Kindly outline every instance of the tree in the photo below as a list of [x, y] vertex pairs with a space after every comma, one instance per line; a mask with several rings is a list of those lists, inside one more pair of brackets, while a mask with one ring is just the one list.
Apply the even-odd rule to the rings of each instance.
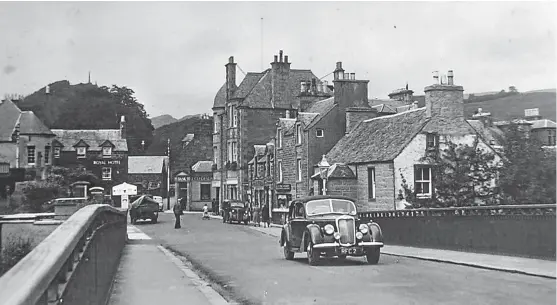
[[477, 138], [472, 145], [449, 143], [438, 153], [429, 153], [419, 161], [432, 165], [432, 174], [434, 178], [434, 193], [431, 199], [419, 199], [402, 174], [402, 188], [399, 192], [399, 198], [404, 192], [404, 197], [410, 203], [412, 208], [423, 207], [439, 207], [470, 206], [495, 203], [496, 195], [496, 189], [493, 183], [500, 165], [496, 161], [496, 155], [479, 147]]
[[556, 199], [556, 167], [555, 153], [550, 150], [544, 150], [541, 143], [534, 137], [531, 137], [528, 131], [515, 124], [512, 124], [505, 132], [505, 140], [503, 144], [505, 166], [501, 169], [500, 176], [500, 187], [506, 202], [512, 204], [549, 203], [555, 203]]
[[515, 86], [509, 86], [508, 90], [509, 90], [510, 93], [518, 93], [518, 91]]

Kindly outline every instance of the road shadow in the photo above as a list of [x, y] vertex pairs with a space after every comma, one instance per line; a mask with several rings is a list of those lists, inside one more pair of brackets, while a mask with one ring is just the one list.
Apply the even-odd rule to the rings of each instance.
[[[321, 257], [316, 267], [322, 266], [323, 267], [337, 267], [360, 266], [365, 266], [369, 265], [364, 257], [350, 257], [342, 259], [335, 257]], [[307, 260], [306, 253], [297, 253], [293, 261], [299, 264], [309, 265]], [[377, 265], [382, 265], [381, 260]]]

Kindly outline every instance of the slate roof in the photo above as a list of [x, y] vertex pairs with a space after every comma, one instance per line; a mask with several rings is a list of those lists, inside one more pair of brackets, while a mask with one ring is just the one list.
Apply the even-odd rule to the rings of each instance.
[[121, 137], [121, 133], [119, 129], [110, 129], [88, 130], [72, 130], [52, 129], [52, 131], [56, 136], [56, 140], [63, 144], [62, 151], [75, 151], [73, 146], [82, 140], [89, 145], [88, 151], [101, 151], [102, 149], [101, 145], [108, 139], [114, 146], [114, 151], [121, 151], [125, 152], [128, 151], [127, 143], [126, 139]]
[[11, 141], [12, 135], [18, 122], [20, 125], [20, 134], [55, 136], [54, 133], [46, 126], [39, 119], [32, 111], [21, 111], [11, 100], [7, 99], [0, 104], [0, 141]]
[[213, 162], [211, 161], [199, 161], [192, 166], [192, 171], [198, 173], [208, 173], [212, 172], [212, 166]]
[[379, 117], [363, 121], [356, 126], [353, 131], [345, 136], [331, 149], [327, 155], [328, 162], [343, 163], [362, 163], [378, 161], [392, 161], [407, 146], [414, 137], [425, 125], [428, 121], [425, 114], [425, 108], [419, 108], [398, 114]]
[[502, 145], [504, 138], [504, 134], [502, 130], [496, 127], [487, 127], [479, 120], [467, 120], [467, 121], [481, 138], [488, 144], [493, 145]]
[[195, 135], [193, 134], [186, 134], [186, 136], [180, 141], [183, 142], [191, 142], [194, 138]]
[[288, 135], [293, 133], [294, 132], [294, 128], [296, 121], [296, 119], [284, 118], [280, 118], [279, 121], [279, 126], [282, 130], [284, 135]]
[[252, 164], [257, 160], [259, 156], [263, 156], [265, 154], [267, 146], [265, 145], [261, 145], [257, 144], [255, 145], [254, 146], [254, 156], [248, 163], [248, 164]]
[[310, 106], [306, 112], [309, 113], [314, 113], [318, 114], [318, 116], [313, 118], [309, 123], [305, 125], [305, 129], [309, 129], [310, 128], [319, 122], [328, 113], [337, 106], [334, 102], [334, 97], [333, 97], [321, 100], [315, 102]]
[[542, 119], [540, 120], [536, 120], [530, 121], [532, 124], [531, 128], [533, 129], [548, 128], [556, 128], [556, 123], [550, 120], [546, 119]]
[[304, 128], [308, 128], [311, 123], [320, 115], [319, 113], [315, 113], [299, 112], [298, 115], [297, 120], [301, 122], [304, 127]]
[[371, 108], [375, 109], [379, 112], [377, 113], [389, 113], [393, 114], [396, 113], [396, 109], [394, 109], [388, 105], [384, 104], [381, 104], [377, 105], [371, 106]]
[[[285, 105], [273, 105], [271, 98], [271, 68], [264, 71], [255, 73], [253, 72], [248, 72], [235, 91], [232, 98], [242, 99], [240, 105], [254, 108], [271, 108], [276, 107], [289, 108], [291, 104]], [[287, 90], [290, 91], [291, 97], [296, 97], [299, 93], [301, 81], [308, 81], [313, 78], [317, 79], [317, 77], [309, 70], [290, 69], [290, 73], [288, 79]], [[213, 108], [225, 107], [226, 101], [226, 84], [224, 84], [217, 93], [214, 100]]]
[[12, 143], [0, 143], [0, 162], [5, 162], [10, 163], [10, 167], [15, 167], [16, 155], [16, 147], [17, 146]]
[[128, 156], [128, 174], [161, 174], [165, 163], [165, 160], [169, 157], [165, 156]]

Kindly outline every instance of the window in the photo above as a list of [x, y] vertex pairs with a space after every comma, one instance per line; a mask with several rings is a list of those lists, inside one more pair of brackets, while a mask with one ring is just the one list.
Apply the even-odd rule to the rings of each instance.
[[283, 137], [282, 130], [280, 129], [278, 129], [278, 137], [277, 135], [278, 141], [278, 148], [282, 148], [282, 143]]
[[233, 108], [233, 127], [237, 127], [238, 125], [239, 118], [238, 114], [238, 110], [234, 107]]
[[50, 153], [51, 147], [49, 146], [45, 146], [45, 164], [49, 164], [50, 160], [49, 161], [50, 157]]
[[214, 132], [215, 134], [219, 132], [218, 123], [217, 117], [215, 115], [214, 120]]
[[415, 168], [415, 175], [414, 179], [415, 183], [415, 190], [417, 198], [431, 198], [432, 192], [432, 176], [431, 167], [420, 166]]
[[35, 146], [28, 146], [27, 149], [27, 163], [30, 165], [34, 165], [36, 161], [35, 148]]
[[228, 108], [228, 126], [231, 127], [233, 126], [233, 107], [231, 104]]
[[237, 162], [238, 161], [237, 150], [237, 144], [238, 143], [234, 142], [232, 144], [232, 160], [233, 162]]
[[86, 156], [86, 147], [77, 147], [77, 158], [85, 158]]
[[102, 180], [111, 180], [112, 178], [111, 173], [112, 175], [112, 168], [110, 167], [103, 167], [102, 170]]
[[232, 143], [228, 143], [227, 146], [228, 144], [228, 151], [227, 158], [228, 162], [231, 162], [232, 160]]
[[54, 158], [60, 158], [61, 148], [59, 147], [55, 147], [54, 150], [54, 155], [53, 153]]
[[218, 148], [219, 147], [215, 146], [213, 148], [213, 162], [214, 164], [218, 164]]
[[112, 147], [103, 147], [102, 149], [103, 157], [110, 157], [112, 154]]
[[200, 200], [210, 200], [211, 198], [211, 184], [200, 184]]
[[301, 144], [302, 142], [302, 129], [300, 124], [299, 124], [297, 125], [296, 126], [296, 144]]
[[552, 130], [548, 130], [548, 145], [551, 146], [555, 146], [556, 144], [556, 132]]
[[437, 135], [432, 133], [428, 133], [426, 136], [426, 145], [427, 149], [437, 148], [438, 140]]
[[279, 175], [279, 181], [282, 182], [283, 180], [283, 176], [282, 161], [278, 161]]
[[369, 168], [367, 169], [368, 173], [368, 199], [370, 200], [374, 200], [376, 197], [376, 187], [375, 172], [375, 168]]
[[316, 131], [316, 137], [323, 137], [324, 135], [324, 130], [320, 128], [317, 128]]
[[297, 159], [297, 181], [302, 181], [302, 166], [301, 159]]

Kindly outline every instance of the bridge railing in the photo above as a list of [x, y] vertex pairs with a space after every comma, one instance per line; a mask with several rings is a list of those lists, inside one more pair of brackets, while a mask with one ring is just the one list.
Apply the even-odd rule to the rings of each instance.
[[528, 205], [509, 205], [415, 209], [372, 211], [358, 213], [361, 219], [370, 219], [378, 223], [381, 227], [386, 244], [431, 248], [494, 254], [541, 258], [556, 260], [556, 214], [557, 206], [553, 204], [530, 204]]
[[110, 206], [97, 204], [87, 206], [79, 210], [57, 228], [18, 263], [0, 278], [0, 303], [12, 305], [36, 305], [69, 304], [82, 305], [105, 304], [107, 299], [113, 278], [117, 269], [121, 254], [126, 242], [126, 213]]

